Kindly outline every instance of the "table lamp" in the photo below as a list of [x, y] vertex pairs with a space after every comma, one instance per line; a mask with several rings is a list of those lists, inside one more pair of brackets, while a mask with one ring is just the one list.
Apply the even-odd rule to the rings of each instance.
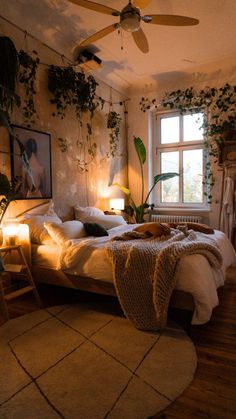
[[117, 210], [119, 211], [124, 210], [124, 199], [122, 198], [112, 198], [114, 199], [110, 199], [110, 209], [113, 210]]
[[14, 246], [19, 244], [19, 234], [20, 224], [18, 220], [16, 219], [5, 219], [3, 225], [3, 244], [6, 246]]

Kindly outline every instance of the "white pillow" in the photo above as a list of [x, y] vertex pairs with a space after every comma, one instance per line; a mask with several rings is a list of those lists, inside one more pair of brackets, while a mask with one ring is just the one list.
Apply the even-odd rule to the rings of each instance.
[[55, 242], [61, 246], [68, 240], [81, 238], [87, 236], [87, 234], [85, 230], [82, 222], [74, 220], [70, 221], [67, 221], [63, 223], [60, 224], [52, 222], [45, 222], [44, 225], [49, 234], [54, 241]]
[[36, 215], [24, 214], [24, 218], [21, 222], [28, 225], [29, 227], [30, 234], [30, 238], [32, 243], [41, 244], [52, 244], [53, 242], [52, 238], [50, 236], [47, 231], [44, 227], [44, 222], [48, 221], [58, 223], [62, 223], [61, 219], [56, 215], [55, 216], [45, 215]]
[[82, 222], [86, 222], [95, 223], [99, 224], [107, 230], [120, 225], [125, 224], [126, 224], [126, 222], [122, 216], [116, 215], [107, 215], [101, 214], [99, 215], [91, 216], [81, 220]]
[[103, 211], [95, 207], [81, 207], [78, 205], [74, 207], [75, 217], [75, 219], [84, 222], [89, 222], [88, 218], [91, 216], [95, 216], [104, 215]]
[[24, 212], [20, 214], [16, 217], [20, 222], [26, 218], [26, 216], [44, 215], [53, 216], [57, 216], [57, 215], [54, 210], [54, 204], [52, 200], [49, 201], [44, 203], [43, 203], [40, 205], [38, 205], [35, 207], [28, 209]]

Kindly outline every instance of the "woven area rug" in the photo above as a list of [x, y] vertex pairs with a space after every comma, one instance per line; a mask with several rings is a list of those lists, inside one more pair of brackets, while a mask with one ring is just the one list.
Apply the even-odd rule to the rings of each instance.
[[145, 419], [163, 410], [184, 391], [193, 378], [197, 363], [195, 348], [185, 332], [176, 324], [169, 324], [167, 329], [160, 333], [143, 332], [134, 328], [127, 319], [108, 313], [101, 312], [96, 306], [82, 303], [78, 305], [59, 306], [34, 312], [7, 322], [0, 329], [0, 419], [52, 419], [56, 418], [79, 419], [109, 418]]

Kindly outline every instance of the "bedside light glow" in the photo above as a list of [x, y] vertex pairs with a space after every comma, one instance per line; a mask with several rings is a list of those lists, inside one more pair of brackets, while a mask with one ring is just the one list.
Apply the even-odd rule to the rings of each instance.
[[119, 210], [124, 210], [124, 199], [122, 198], [117, 198], [115, 199], [110, 199], [110, 209]]

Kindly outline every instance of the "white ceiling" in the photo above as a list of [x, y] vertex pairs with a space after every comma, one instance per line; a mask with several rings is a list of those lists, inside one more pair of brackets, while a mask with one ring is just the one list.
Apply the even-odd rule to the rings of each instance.
[[[192, 72], [204, 65], [229, 59], [236, 64], [236, 0], [152, 0], [149, 6], [144, 9], [142, 14], [177, 14], [196, 18], [200, 20], [200, 24], [196, 26], [184, 27], [177, 27], [149, 25], [142, 22], [142, 27], [147, 37], [149, 44], [149, 54], [142, 54], [134, 43], [131, 34], [123, 31], [123, 50], [121, 50], [121, 36], [115, 32], [98, 41], [95, 45], [96, 55], [103, 60], [103, 66], [95, 74], [109, 84], [118, 86], [123, 89], [146, 87], [176, 75]], [[106, 26], [118, 21], [118, 18], [95, 12], [75, 5], [66, 0], [0, 0], [1, 8], [1, 15], [7, 18], [71, 59], [77, 44], [87, 37]], [[119, 10], [127, 4], [127, 0], [100, 0], [101, 3]], [[4, 21], [0, 20], [0, 31]], [[3, 32], [7, 32], [5, 24]]]

